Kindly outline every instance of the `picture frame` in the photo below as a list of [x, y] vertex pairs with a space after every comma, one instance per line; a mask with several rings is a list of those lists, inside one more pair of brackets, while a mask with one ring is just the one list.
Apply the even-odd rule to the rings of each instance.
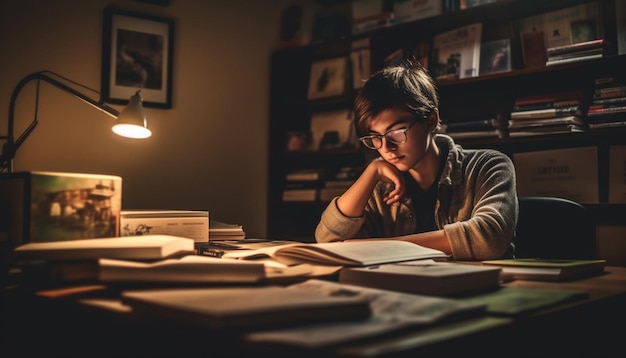
[[311, 70], [309, 79], [308, 96], [309, 100], [338, 96], [346, 93], [348, 56], [322, 60], [314, 61], [311, 66]]
[[512, 67], [511, 60], [511, 40], [507, 38], [485, 42], [481, 44], [480, 65], [479, 75], [511, 71]]
[[139, 90], [145, 107], [166, 108], [172, 108], [172, 77], [174, 21], [170, 18], [149, 15], [113, 8], [105, 8], [103, 14], [102, 69], [101, 78], [101, 97], [104, 102], [120, 104], [126, 104], [131, 96]]

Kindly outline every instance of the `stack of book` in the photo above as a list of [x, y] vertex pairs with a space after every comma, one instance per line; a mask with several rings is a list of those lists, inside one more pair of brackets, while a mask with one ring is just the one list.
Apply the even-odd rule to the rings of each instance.
[[286, 202], [317, 201], [319, 194], [319, 190], [322, 185], [322, 171], [318, 169], [304, 169], [302, 170], [297, 170], [286, 174], [286, 182], [284, 187], [282, 199]]
[[246, 234], [242, 226], [238, 224], [231, 224], [218, 221], [214, 220], [210, 220], [209, 225], [209, 241], [238, 241], [246, 239]]
[[323, 186], [320, 190], [319, 200], [323, 202], [328, 202], [334, 198], [334, 197], [342, 195], [356, 180], [360, 175], [363, 169], [361, 166], [354, 167], [348, 166], [347, 167], [343, 167], [335, 173], [327, 177], [323, 182]]
[[587, 120], [590, 129], [595, 129], [617, 127], [622, 127], [626, 125], [626, 116], [623, 115], [626, 113], [626, 82], [618, 82], [612, 79], [597, 79], [597, 86], [594, 90], [591, 102], [587, 111]]
[[501, 118], [497, 117], [496, 118], [478, 119], [455, 122], [449, 122], [442, 125], [442, 132], [457, 140], [459, 139], [476, 138], [501, 138], [505, 136], [505, 132], [503, 130], [502, 122]]
[[586, 130], [586, 126], [581, 108], [582, 102], [582, 91], [573, 91], [571, 92], [553, 93], [544, 95], [519, 97], [515, 99], [513, 110], [510, 115], [510, 119], [508, 123], [508, 129], [509, 137], [516, 137], [536, 135], [578, 132]]
[[603, 51], [604, 39], [597, 39], [592, 40], [554, 47], [550, 47], [546, 49], [547, 55], [547, 59], [546, 66], [593, 59], [603, 57]]

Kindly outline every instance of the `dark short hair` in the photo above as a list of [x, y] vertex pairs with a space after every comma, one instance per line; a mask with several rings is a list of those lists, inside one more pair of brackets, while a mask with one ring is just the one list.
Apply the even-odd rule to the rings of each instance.
[[424, 120], [438, 107], [439, 101], [436, 85], [426, 69], [416, 62], [406, 60], [399, 64], [384, 68], [376, 72], [367, 80], [359, 91], [354, 102], [354, 125], [358, 136], [366, 135], [373, 119], [384, 110], [392, 108], [402, 109], [415, 114], [417, 120]]

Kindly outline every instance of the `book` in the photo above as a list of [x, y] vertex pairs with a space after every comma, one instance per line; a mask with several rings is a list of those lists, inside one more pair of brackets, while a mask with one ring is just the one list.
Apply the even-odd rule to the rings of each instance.
[[52, 282], [94, 282], [117, 283], [158, 284], [208, 285], [221, 284], [249, 284], [262, 282], [266, 279], [264, 263], [248, 261], [222, 260], [205, 256], [188, 255], [183, 257], [166, 259], [148, 262], [114, 259], [97, 259], [48, 262], [44, 264], [31, 264], [23, 267], [26, 277], [32, 278], [39, 277]]
[[566, 289], [549, 289], [518, 287], [502, 287], [502, 288], [457, 299], [460, 301], [468, 303], [487, 303], [486, 311], [489, 315], [519, 318], [530, 314], [539, 310], [557, 305], [566, 302], [578, 300], [588, 297], [588, 293], [582, 290]]
[[507, 277], [524, 280], [559, 281], [574, 279], [599, 274], [603, 272], [606, 264], [606, 260], [560, 260], [524, 258], [516, 259], [488, 260], [482, 262], [483, 265], [488, 265], [501, 267], [503, 277]]
[[543, 135], [563, 134], [567, 133], [571, 133], [584, 132], [586, 128], [578, 125], [568, 124], [553, 124], [551, 125], [538, 126], [522, 127], [518, 127], [510, 128], [508, 134], [509, 137], [521, 137]]
[[509, 129], [520, 129], [534, 127], [539, 127], [557, 125], [577, 125], [582, 128], [585, 124], [581, 118], [577, 116], [567, 116], [565, 117], [546, 118], [532, 119], [523, 119], [519, 120], [511, 119], [508, 125]]
[[206, 243], [196, 243], [195, 245], [198, 255], [220, 258], [227, 252], [234, 250], [250, 250], [273, 246], [297, 243], [297, 241], [279, 240], [251, 239], [243, 239], [245, 240], [225, 241], [213, 241]]
[[339, 282], [361, 286], [411, 293], [439, 296], [456, 296], [500, 287], [500, 268], [445, 262], [436, 262], [431, 260], [412, 261], [364, 267], [346, 267], [341, 269], [339, 273]]
[[563, 107], [557, 107], [544, 109], [528, 110], [522, 110], [514, 111], [510, 113], [510, 119], [528, 119], [551, 118], [561, 116], [570, 116], [575, 115], [579, 116], [582, 114], [579, 105]]
[[323, 176], [322, 169], [302, 169], [300, 170], [295, 170], [286, 174], [286, 181], [313, 181], [320, 180]]
[[262, 286], [260, 287], [233, 287], [127, 290], [121, 293], [121, 301], [133, 308], [133, 312], [195, 324], [215, 329], [235, 330], [286, 326], [295, 324], [300, 325], [323, 322], [345, 320], [360, 320], [369, 317], [371, 313], [369, 302], [361, 297], [329, 296], [294, 290], [279, 286]]
[[352, 50], [350, 54], [351, 67], [352, 71], [352, 75], [353, 89], [359, 89], [370, 75], [371, 73], [371, 56], [369, 47], [367, 48], [361, 48]]
[[209, 241], [219, 241], [226, 240], [230, 241], [237, 240], [243, 240], [246, 238], [246, 234], [244, 230], [242, 225], [236, 224], [231, 224], [215, 220], [210, 220], [209, 225]]
[[626, 104], [622, 105], [617, 104], [619, 105], [606, 105], [593, 106], [593, 105], [588, 108], [587, 115], [590, 116], [600, 116], [608, 114], [618, 113], [622, 113], [626, 112]]
[[438, 0], [408, 0], [404, 1], [394, 1], [393, 6], [393, 10], [395, 17], [395, 23], [401, 23], [413, 21], [434, 16], [441, 15], [443, 10], [442, 7], [442, 1]]
[[363, 241], [354, 240], [346, 242], [312, 243], [288, 244], [252, 250], [226, 252], [222, 258], [233, 259], [247, 259], [270, 258], [287, 265], [306, 263], [324, 265], [353, 266], [366, 266], [394, 262], [424, 259], [447, 259], [448, 255], [441, 251], [404, 241], [394, 240], [367, 240]]
[[205, 242], [209, 240], [209, 212], [206, 210], [122, 210], [120, 214], [120, 221], [121, 231], [120, 236], [133, 236], [155, 234], [170, 235], [190, 238], [197, 242]]
[[[514, 109], [535, 109], [526, 106], [545, 105], [549, 105], [548, 108], [570, 106], [580, 104], [580, 100], [582, 99], [583, 95], [582, 91], [578, 90], [574, 91], [569, 91], [548, 93], [535, 95], [521, 96], [514, 98]], [[571, 101], [577, 101], [572, 104]]]
[[25, 172], [3, 173], [0, 177], [0, 203], [2, 203], [2, 216], [8, 221], [0, 223], [0, 245], [5, 243], [12, 248], [19, 245], [32, 242], [47, 242], [95, 238], [115, 237], [120, 235], [120, 215], [122, 200], [122, 177], [104, 174], [39, 171]]
[[529, 68], [532, 67], [540, 67], [545, 66], [547, 59], [545, 40], [544, 32], [533, 29], [533, 31], [523, 32], [520, 34], [522, 47], [522, 54], [525, 67]]
[[626, 120], [616, 120], [618, 121], [601, 122], [589, 123], [588, 126], [590, 130], [598, 129], [611, 128], [616, 128], [625, 127], [626, 125]]
[[474, 23], [448, 31], [436, 34], [433, 38], [433, 55], [434, 75], [436, 79], [459, 79], [478, 76], [479, 74], [482, 27], [482, 22]]
[[514, 104], [513, 111], [522, 111], [539, 110], [546, 109], [559, 108], [581, 106], [582, 102], [581, 103], [582, 98], [574, 98], [570, 99], [554, 100], [549, 100], [542, 102], [531, 103], [515, 105]]
[[[562, 46], [569, 45], [575, 42], [583, 42], [597, 39], [599, 34], [597, 30], [599, 14], [600, 10], [598, 4], [594, 2], [587, 2], [589, 3], [580, 4], [534, 15], [518, 19], [513, 24], [513, 30], [516, 34], [533, 33], [541, 32], [544, 38], [545, 48], [552, 48]], [[584, 30], [592, 30], [583, 34]]]
[[305, 325], [283, 329], [261, 330], [245, 333], [245, 340], [251, 342], [276, 343], [309, 348], [321, 348], [334, 346], [340, 343], [363, 340], [369, 337], [379, 337], [397, 332], [435, 326], [439, 323], [456, 321], [484, 316], [486, 304], [482, 302], [471, 302], [458, 299], [405, 293], [339, 283], [326, 280], [311, 279], [290, 285], [286, 289], [305, 293], [326, 295], [330, 297], [339, 296], [359, 297], [369, 300], [372, 314], [368, 319], [362, 320], [325, 323], [313, 325]]
[[133, 236], [74, 240], [50, 242], [28, 243], [14, 248], [13, 257], [18, 260], [84, 260], [104, 258], [135, 260], [156, 260], [184, 254], [195, 254], [194, 239], [168, 235], [145, 235], [141, 236]]
[[575, 52], [564, 53], [556, 55], [550, 55], [549, 54], [547, 63], [548, 62], [559, 60], [562, 60], [574, 58], [579, 58], [585, 56], [599, 54], [603, 54], [603, 49], [601, 48], [591, 48], [593, 49], [582, 50]]
[[287, 189], [283, 190], [282, 199], [285, 202], [299, 202], [303, 201], [305, 202], [316, 201], [318, 198], [318, 188], [311, 188], [309, 189]]
[[583, 61], [601, 58], [603, 57], [603, 56], [602, 52], [598, 54], [594, 54], [579, 56], [563, 58], [555, 59], [550, 59], [546, 62], [546, 66], [556, 65], [569, 63], [574, 62]]
[[588, 41], [575, 43], [559, 46], [547, 48], [546, 51], [548, 56], [551, 56], [575, 52], [574, 53], [591, 49], [595, 49], [599, 48], [601, 49], [604, 44], [604, 39], [595, 39]]

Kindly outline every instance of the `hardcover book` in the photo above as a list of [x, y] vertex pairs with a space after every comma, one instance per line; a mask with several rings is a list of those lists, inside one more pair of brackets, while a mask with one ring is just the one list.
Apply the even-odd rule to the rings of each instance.
[[158, 284], [168, 285], [173, 284], [193, 285], [240, 284], [244, 283], [249, 284], [264, 282], [266, 278], [264, 264], [256, 262], [228, 260], [190, 254], [180, 258], [172, 258], [147, 262], [134, 260], [110, 259], [105, 258], [85, 260], [65, 260], [50, 262], [44, 264], [28, 263], [20, 265], [26, 277], [34, 277], [46, 279], [53, 282], [71, 283], [91, 283], [95, 282], [116, 283]]
[[261, 287], [239, 287], [131, 290], [121, 292], [122, 302], [132, 307], [133, 311], [158, 317], [202, 325], [214, 329], [247, 329], [309, 324], [332, 321], [359, 320], [365, 319], [371, 315], [369, 302], [361, 297], [335, 296], [328, 296], [276, 286], [263, 286]]
[[598, 274], [603, 272], [606, 264], [606, 260], [566, 260], [534, 259], [519, 258], [517, 259], [512, 259], [492, 260], [482, 261], [482, 265], [494, 266], [501, 267], [503, 277], [526, 280], [536, 280], [559, 281], [571, 279]]
[[474, 23], [469, 25], [458, 28], [435, 35], [433, 39], [433, 56], [434, 76], [438, 79], [457, 79], [478, 76], [480, 65], [480, 56], [482, 29], [482, 23]]
[[29, 243], [16, 247], [13, 253], [14, 258], [18, 260], [89, 260], [102, 258], [136, 260], [156, 260], [178, 255], [195, 253], [194, 243], [193, 239], [166, 235], [145, 235], [136, 237], [132, 236], [48, 242]]
[[207, 242], [209, 239], [209, 212], [205, 210], [122, 210], [120, 223], [121, 227], [121, 232], [120, 236], [134, 236], [154, 234], [172, 235], [190, 238], [197, 242]]
[[500, 268], [445, 262], [437, 262], [430, 260], [413, 261], [364, 267], [348, 267], [340, 269], [339, 278], [340, 283], [411, 293], [440, 296], [453, 296], [497, 288], [500, 284]]
[[3, 204], [4, 215], [0, 215], [0, 244], [14, 247], [23, 243], [59, 241], [93, 238], [99, 238], [120, 236], [120, 215], [122, 200], [122, 178], [114, 175], [78, 173], [33, 171], [4, 174], [0, 176], [0, 200]]
[[562, 116], [579, 116], [582, 114], [578, 105], [563, 107], [557, 107], [544, 109], [528, 110], [520, 110], [511, 112], [510, 115], [511, 119], [529, 119], [552, 118]]

